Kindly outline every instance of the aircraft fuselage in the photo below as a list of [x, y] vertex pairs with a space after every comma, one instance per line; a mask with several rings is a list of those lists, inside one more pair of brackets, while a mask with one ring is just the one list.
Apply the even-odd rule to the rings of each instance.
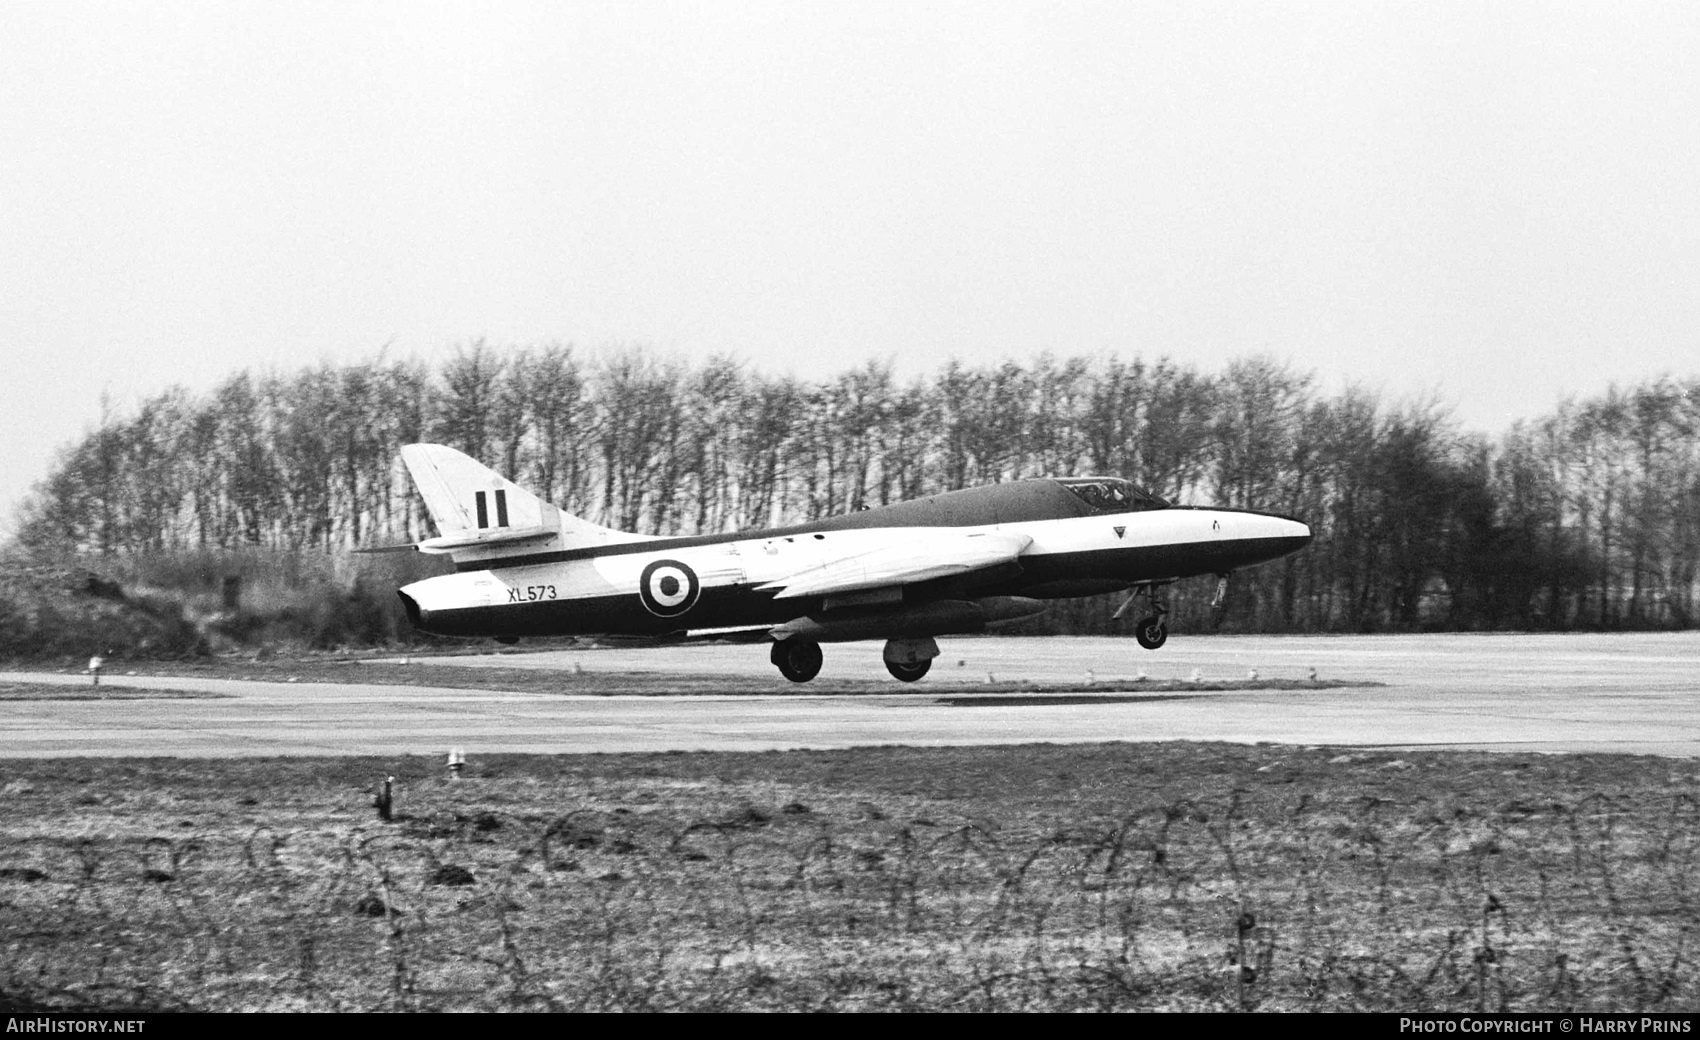
[[[633, 540], [569, 549], [457, 560], [457, 572], [408, 585], [400, 593], [416, 626], [447, 635], [510, 637], [579, 634], [660, 637], [695, 632], [773, 627], [781, 640], [787, 630], [817, 642], [877, 638], [900, 640], [982, 630], [989, 623], [1038, 612], [1046, 600], [1097, 594], [1203, 574], [1220, 575], [1295, 552], [1311, 539], [1309, 528], [1296, 520], [1254, 512], [1157, 505], [1117, 512], [1113, 502], [1088, 503], [1059, 481], [1031, 480], [929, 497], [797, 526], [732, 535]], [[810, 594], [811, 575], [832, 591]]]

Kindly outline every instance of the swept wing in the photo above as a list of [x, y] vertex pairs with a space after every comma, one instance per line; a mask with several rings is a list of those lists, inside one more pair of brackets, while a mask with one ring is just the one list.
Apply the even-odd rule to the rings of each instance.
[[761, 591], [777, 590], [775, 600], [834, 595], [900, 586], [941, 578], [958, 576], [1012, 562], [1033, 543], [1030, 536], [1013, 532], [993, 531], [964, 532], [941, 529], [911, 535], [908, 531], [901, 540], [848, 555], [822, 559], [781, 578], [756, 586]]

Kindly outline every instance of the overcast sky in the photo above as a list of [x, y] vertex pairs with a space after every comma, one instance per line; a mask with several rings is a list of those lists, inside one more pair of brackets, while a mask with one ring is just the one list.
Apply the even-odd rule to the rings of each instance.
[[201, 392], [232, 372], [393, 355], [437, 358], [465, 342], [644, 345], [688, 359], [730, 352], [769, 372], [828, 374], [868, 357], [895, 358], [903, 375], [928, 373], [952, 356], [978, 362], [1042, 352], [1170, 356], [1215, 371], [1233, 357], [1266, 353], [1316, 375], [1326, 391], [1359, 381], [1396, 399], [1431, 393], [1484, 433], [1619, 382], [1700, 369], [1700, 4], [1416, 3], [801, 3], [574, 3], [0, 2], [0, 525], [62, 447], [96, 422], [103, 390], [123, 409], [175, 382]]

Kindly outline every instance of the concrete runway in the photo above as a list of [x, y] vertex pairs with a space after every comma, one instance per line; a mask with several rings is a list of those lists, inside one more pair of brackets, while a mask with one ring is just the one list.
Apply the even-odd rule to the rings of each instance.
[[[1020, 639], [994, 637], [945, 639], [931, 676], [912, 686], [889, 681], [889, 695], [820, 696], [780, 679], [761, 645], [584, 650], [429, 659], [437, 664], [720, 675], [756, 696], [596, 697], [376, 685], [288, 683], [108, 675], [105, 686], [209, 690], [225, 698], [82, 701], [0, 701], [0, 758], [70, 756], [443, 755], [452, 745], [473, 752], [589, 752], [830, 748], [888, 744], [928, 745], [1173, 740], [1344, 746], [1456, 748], [1546, 752], [1601, 751], [1700, 757], [1700, 633], [1587, 636], [1464, 635], [1341, 637], [1236, 637], [1181, 634], [1158, 652], [1143, 652], [1132, 639], [1086, 638]], [[1101, 703], [1035, 704], [1010, 698], [980, 707], [952, 703], [988, 680], [1079, 681], [1091, 670], [1096, 689], [1133, 695]], [[1139, 697], [1141, 669], [1152, 679], [1244, 679], [1252, 668], [1268, 679], [1304, 679], [1314, 667], [1321, 679], [1386, 684], [1342, 689], [1237, 691]], [[827, 645], [825, 678], [884, 678], [879, 643]], [[9, 672], [0, 681], [88, 684], [87, 676]]]

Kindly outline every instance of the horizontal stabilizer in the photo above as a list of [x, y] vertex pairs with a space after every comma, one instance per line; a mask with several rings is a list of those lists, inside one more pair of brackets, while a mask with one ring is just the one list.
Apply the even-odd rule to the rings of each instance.
[[519, 544], [549, 540], [559, 533], [557, 528], [534, 527], [523, 529], [510, 529], [496, 528], [439, 536], [418, 543], [418, 550], [427, 553], [445, 553], [460, 549], [489, 546]]
[[435, 537], [419, 542], [354, 549], [355, 554], [376, 554], [419, 551], [429, 554], [442, 554], [469, 548], [517, 545], [546, 541], [556, 536], [556, 529], [538, 527], [521, 530], [495, 529]]
[[775, 600], [840, 594], [957, 576], [1011, 562], [1032, 544], [1032, 536], [1008, 532], [947, 533], [926, 534], [850, 557], [836, 559], [757, 587], [763, 591], [779, 590]]

